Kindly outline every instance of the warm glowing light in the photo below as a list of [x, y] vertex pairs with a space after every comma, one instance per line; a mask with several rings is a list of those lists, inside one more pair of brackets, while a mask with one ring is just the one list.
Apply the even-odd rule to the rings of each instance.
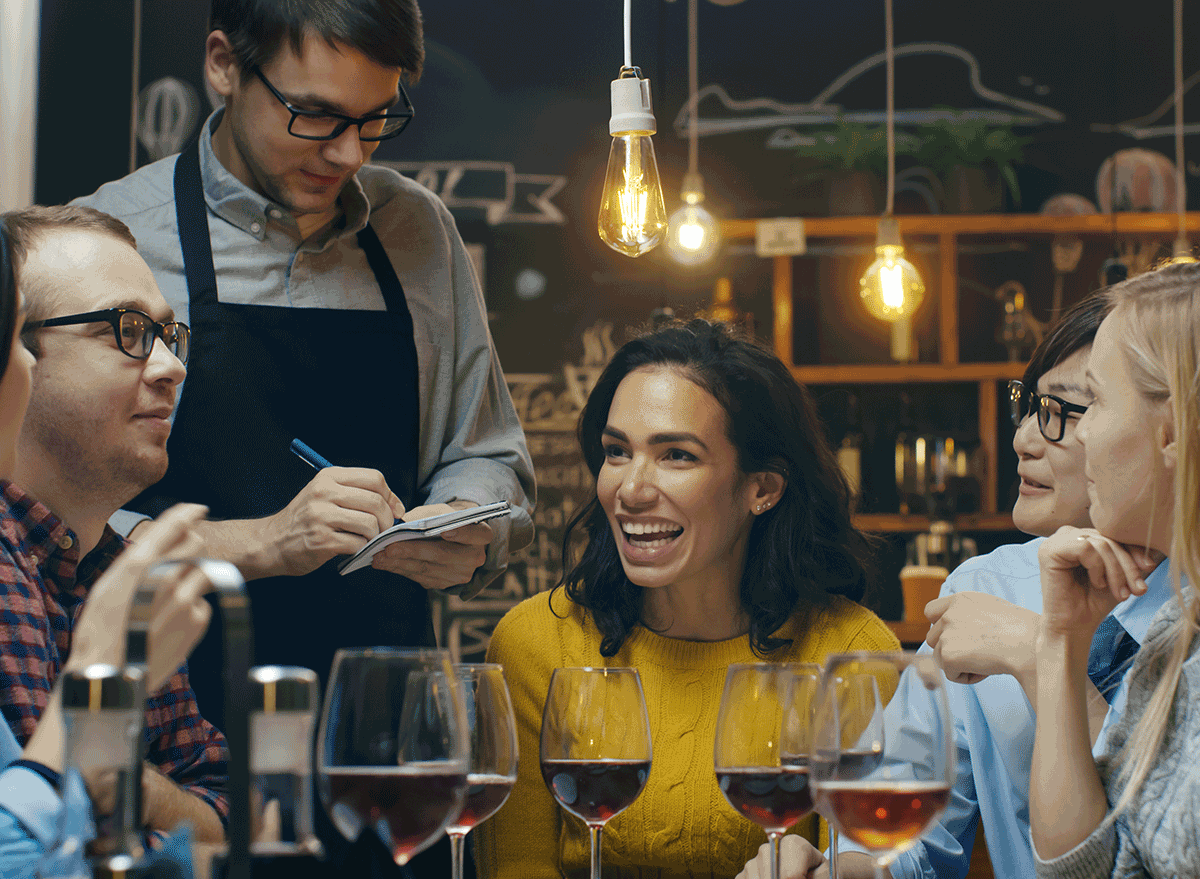
[[634, 258], [648, 252], [663, 241], [667, 228], [666, 214], [652, 141], [648, 133], [633, 132], [613, 136], [598, 223], [599, 236], [609, 247]]
[[860, 279], [860, 294], [867, 309], [874, 317], [892, 323], [911, 317], [923, 300], [925, 288], [917, 270], [904, 256], [904, 246], [892, 244], [881, 244], [876, 247], [876, 259]]
[[670, 254], [676, 261], [686, 265], [694, 265], [708, 261], [716, 254], [720, 243], [720, 225], [712, 214], [697, 203], [687, 203], [674, 212], [670, 217], [667, 244]]

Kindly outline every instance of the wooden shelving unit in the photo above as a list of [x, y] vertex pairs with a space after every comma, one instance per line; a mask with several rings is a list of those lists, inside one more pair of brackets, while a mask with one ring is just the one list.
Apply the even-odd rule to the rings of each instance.
[[[958, 517], [959, 530], [989, 531], [1013, 529], [1010, 515], [998, 509], [998, 394], [1000, 383], [1022, 376], [1023, 363], [961, 363], [959, 359], [958, 253], [961, 236], [1005, 235], [1033, 238], [1065, 234], [1102, 238], [1174, 238], [1179, 224], [1175, 214], [1119, 213], [1068, 217], [1014, 214], [897, 216], [901, 236], [937, 237], [938, 277], [926, 278], [927, 288], [938, 303], [938, 363], [797, 365], [793, 353], [793, 276], [791, 255], [774, 257], [772, 279], [772, 335], [774, 348], [799, 381], [808, 384], [904, 384], [966, 382], [978, 384], [978, 433], [987, 463], [980, 515]], [[875, 239], [878, 216], [804, 218], [806, 239]], [[883, 532], [915, 532], [927, 529], [929, 522], [924, 516], [862, 515], [854, 519], [862, 529]], [[757, 220], [724, 220], [721, 231], [727, 240], [754, 239]], [[1186, 231], [1200, 234], [1200, 212], [1185, 215]]]

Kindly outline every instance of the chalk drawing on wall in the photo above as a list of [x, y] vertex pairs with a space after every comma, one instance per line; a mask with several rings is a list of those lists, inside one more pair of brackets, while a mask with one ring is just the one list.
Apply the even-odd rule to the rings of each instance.
[[492, 226], [519, 223], [548, 224], [563, 224], [566, 218], [552, 200], [567, 184], [567, 176], [518, 173], [512, 163], [493, 161], [441, 161], [413, 162], [379, 161], [379, 165], [392, 168], [414, 179], [438, 195], [448, 208], [476, 209], [483, 211], [487, 223]]
[[[1174, 125], [1154, 125], [1174, 110], [1174, 93], [1172, 92], [1163, 102], [1150, 113], [1137, 118], [1114, 124], [1095, 123], [1090, 126], [1092, 131], [1102, 133], [1117, 133], [1124, 134], [1138, 140], [1174, 136]], [[1185, 96], [1200, 79], [1200, 70], [1184, 80], [1183, 91]], [[1184, 123], [1183, 130], [1185, 135], [1200, 133], [1200, 123]]]
[[[686, 137], [692, 114], [697, 114], [696, 126], [699, 136], [725, 134], [772, 129], [765, 146], [772, 149], [785, 149], [814, 143], [814, 139], [796, 130], [807, 127], [829, 125], [839, 121], [875, 124], [885, 121], [884, 110], [848, 110], [833, 100], [840, 91], [866, 73], [886, 63], [885, 53], [880, 52], [866, 58], [846, 70], [809, 102], [788, 104], [768, 97], [735, 101], [720, 84], [707, 84], [683, 105], [673, 124], [676, 134]], [[959, 60], [966, 66], [970, 88], [978, 97], [995, 106], [960, 110], [935, 107], [897, 110], [895, 116], [898, 124], [925, 124], [942, 119], [978, 118], [998, 125], [1005, 124], [1028, 126], [1063, 122], [1066, 116], [1051, 107], [996, 91], [983, 84], [981, 66], [973, 54], [957, 45], [937, 42], [920, 42], [896, 46], [896, 59], [918, 56], [943, 56]], [[701, 102], [713, 97], [731, 114], [721, 118], [705, 118], [699, 115]]]
[[139, 94], [137, 137], [153, 161], [178, 153], [192, 132], [197, 120], [199, 104], [198, 94], [191, 85], [174, 77], [163, 77], [144, 87]]

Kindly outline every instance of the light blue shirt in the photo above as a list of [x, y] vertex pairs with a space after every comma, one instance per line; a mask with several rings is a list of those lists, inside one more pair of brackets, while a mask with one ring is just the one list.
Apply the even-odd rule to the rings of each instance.
[[[512, 505], [512, 515], [489, 522], [494, 534], [485, 561], [468, 584], [453, 591], [469, 599], [506, 570], [509, 554], [531, 543], [535, 473], [488, 328], [485, 303], [468, 253], [446, 206], [423, 185], [381, 166], [365, 164], [342, 190], [343, 220], [304, 240], [292, 214], [247, 187], [225, 168], [213, 152], [211, 136], [223, 113], [218, 109], [201, 129], [199, 151], [214, 264], [222, 303], [293, 308], [384, 310], [387, 305], [355, 235], [369, 223], [378, 235], [401, 282], [412, 319], [417, 358], [420, 411], [417, 485], [429, 504], [463, 500], [482, 505], [507, 499]], [[175, 156], [153, 163], [74, 202], [115, 215], [130, 228], [159, 288], [180, 322], [189, 322], [190, 304], [178, 234], [173, 187]], [[125, 534], [143, 517], [121, 510], [112, 519], [113, 528]], [[379, 385], [379, 406], [389, 405], [388, 376], [363, 376]], [[337, 340], [353, 357], [353, 343]]]
[[67, 877], [91, 875], [83, 856], [85, 843], [94, 836], [89, 800], [81, 778], [74, 772], [67, 773], [66, 811], [64, 815], [64, 800], [41, 775], [25, 767], [8, 765], [21, 757], [22, 751], [7, 724], [0, 723], [0, 765], [7, 767], [0, 771], [0, 875], [9, 879], [39, 876]]
[[[1036, 721], [1034, 710], [1014, 676], [993, 675], [973, 685], [948, 683], [947, 698], [953, 719], [958, 771], [947, 809], [919, 844], [898, 856], [889, 869], [895, 879], [961, 879], [967, 872], [978, 822], [982, 818], [994, 874], [999, 879], [1027, 879], [1035, 874], [1029, 823], [1029, 780]], [[942, 596], [964, 592], [986, 593], [1041, 614], [1042, 598], [1037, 551], [1044, 537], [1021, 544], [1007, 545], [963, 563], [950, 574], [940, 591]], [[1148, 593], [1125, 600], [1112, 613], [1140, 645], [1156, 612], [1173, 594], [1167, 564], [1163, 563], [1147, 579]], [[918, 714], [917, 706], [928, 706], [927, 700], [908, 700], [899, 690], [887, 709], [886, 727], [912, 731], [906, 738], [910, 749], [925, 740], [918, 731], [930, 728], [931, 720]], [[838, 850], [864, 851], [842, 837]], [[1105, 726], [1118, 710], [1113, 704]], [[932, 652], [925, 644], [919, 652]], [[918, 752], [912, 762], [923, 761]]]

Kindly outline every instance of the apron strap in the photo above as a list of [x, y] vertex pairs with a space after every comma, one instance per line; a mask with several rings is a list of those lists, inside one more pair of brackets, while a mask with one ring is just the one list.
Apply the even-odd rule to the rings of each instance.
[[217, 302], [217, 285], [212, 253], [207, 211], [200, 169], [198, 139], [194, 139], [179, 155], [176, 162], [173, 181], [177, 220], [189, 296], [193, 304], [208, 304]]
[[[400, 331], [407, 337], [413, 336], [413, 323], [402, 285], [384, 248], [373, 228], [368, 224], [357, 235], [358, 244], [365, 254], [369, 265], [383, 296], [387, 310], [397, 317]], [[411, 375], [416, 376], [416, 362], [404, 365], [412, 369]]]

